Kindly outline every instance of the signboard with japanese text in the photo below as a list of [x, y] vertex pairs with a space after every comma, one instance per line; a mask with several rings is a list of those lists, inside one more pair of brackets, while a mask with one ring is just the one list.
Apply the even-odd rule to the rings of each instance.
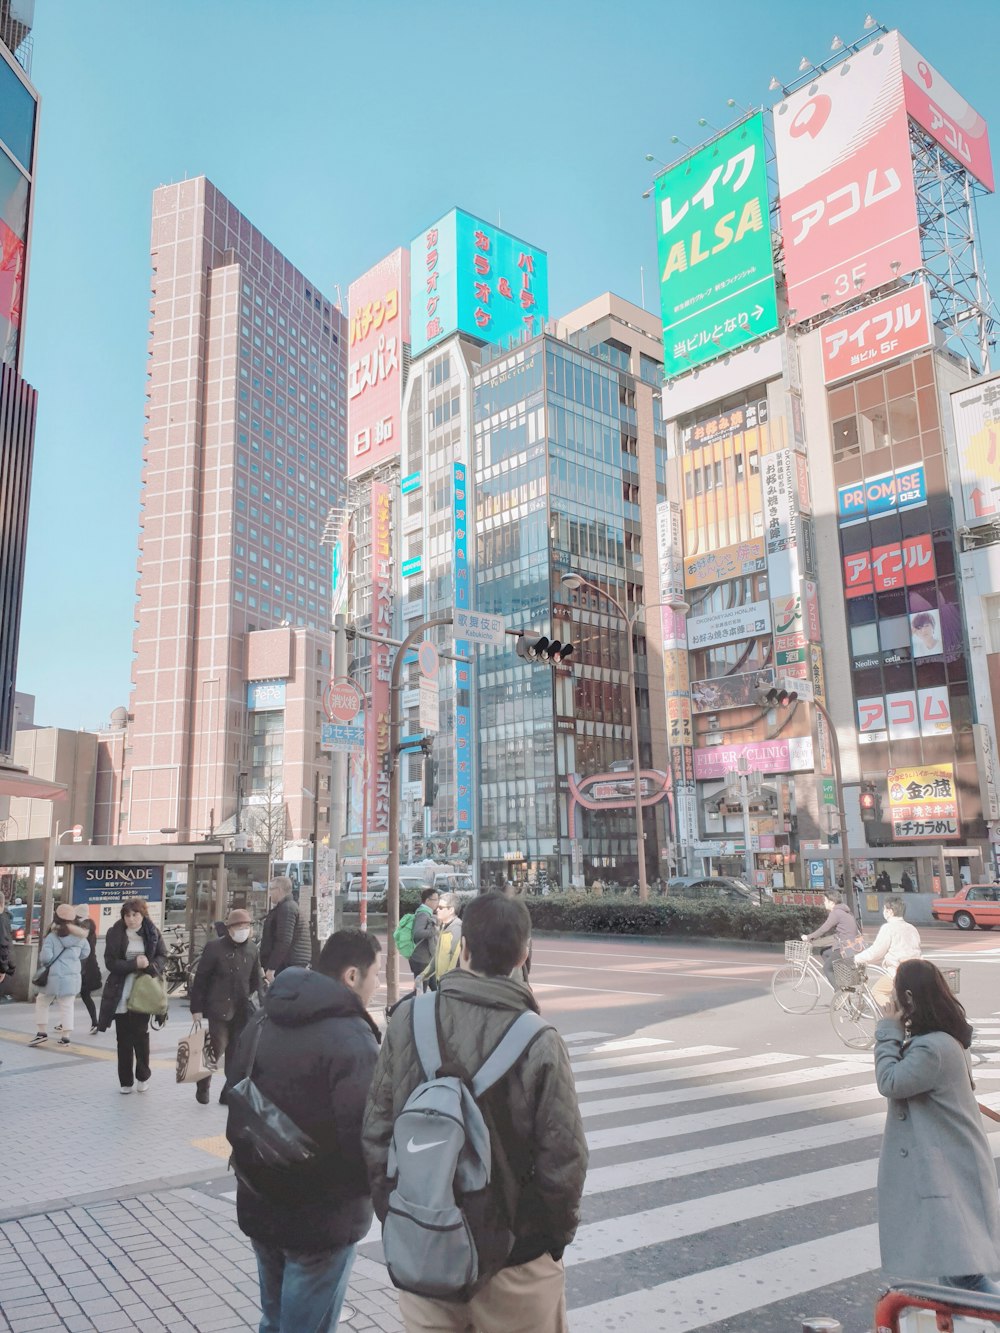
[[821, 336], [825, 384], [828, 385], [927, 348], [933, 344], [933, 326], [929, 291], [925, 283], [919, 283], [822, 326]]
[[687, 623], [688, 647], [693, 650], [735, 640], [763, 636], [771, 631], [771, 609], [768, 601], [758, 601], [690, 619]]
[[758, 113], [694, 152], [658, 176], [654, 185], [664, 340], [664, 377], [670, 379], [727, 354], [779, 328], [770, 226], [763, 116]]
[[893, 838], [900, 841], [935, 840], [959, 837], [957, 794], [952, 764], [941, 765], [890, 769], [887, 774], [889, 811]]
[[453, 209], [432, 226], [419, 234], [410, 244], [410, 310], [412, 326], [412, 356], [416, 356], [457, 330], [487, 343], [506, 344], [526, 333], [530, 336], [541, 331], [548, 316], [548, 265], [545, 251], [459, 209]]
[[684, 563], [684, 581], [686, 588], [693, 589], [748, 575], [765, 572], [767, 568], [765, 541], [763, 537], [755, 537], [724, 548], [685, 558]]
[[740, 769], [740, 761], [745, 759], [749, 772], [774, 773], [809, 771], [813, 766], [813, 749], [811, 737], [805, 736], [699, 748], [694, 750], [694, 775], [698, 781], [724, 777], [728, 772]]
[[959, 465], [965, 521], [971, 526], [1000, 517], [1000, 375], [993, 374], [950, 394]]
[[346, 513], [340, 525], [337, 537], [331, 548], [331, 595], [330, 617], [331, 621], [345, 610], [349, 589], [350, 545], [351, 540], [350, 521], [350, 514]]
[[799, 522], [798, 512], [794, 501], [797, 494], [797, 474], [792, 450], [785, 449], [766, 455], [762, 461], [762, 493], [764, 505], [765, 533], [768, 554], [773, 555], [797, 545]]
[[363, 724], [349, 724], [333, 722], [324, 722], [321, 726], [321, 735], [320, 748], [325, 752], [348, 753], [359, 754], [363, 753], [365, 740]]
[[684, 451], [715, 443], [766, 424], [768, 420], [768, 404], [765, 398], [753, 403], [729, 409], [725, 412], [708, 417], [685, 428], [681, 434], [681, 444]]
[[[368, 796], [369, 832], [386, 832], [389, 825], [390, 749], [390, 691], [392, 658], [389, 642], [371, 644], [371, 721], [368, 738]], [[390, 489], [385, 483], [371, 482], [371, 523], [372, 633], [382, 640], [388, 640], [392, 635], [392, 530]]]
[[471, 643], [500, 647], [504, 646], [506, 633], [504, 616], [469, 611], [456, 608], [454, 614], [454, 632], [456, 639]]
[[845, 598], [851, 599], [877, 592], [893, 591], [906, 586], [914, 586], [933, 581], [937, 575], [931, 534], [927, 533], [843, 557]]
[[[471, 832], [473, 827], [473, 733], [471, 715], [471, 667], [468, 662], [456, 661], [455, 668], [456, 690], [455, 720], [456, 826], [459, 831]], [[468, 554], [469, 542], [468, 476], [466, 464], [456, 463], [453, 467], [452, 483], [453, 503], [453, 571], [456, 632], [455, 651], [459, 658], [470, 656], [470, 640], [458, 636], [458, 619], [460, 612], [468, 615], [471, 602], [471, 584]]]
[[404, 343], [409, 342], [409, 253], [398, 248], [353, 283], [349, 288], [350, 334], [348, 378], [348, 476], [353, 478], [401, 454]]
[[904, 740], [952, 734], [952, 723], [947, 687], [943, 685], [912, 691], [902, 691], [883, 696], [872, 696], [857, 699], [857, 731], [863, 743], [874, 743], [887, 739]]
[[728, 709], [749, 707], [757, 704], [760, 691], [772, 688], [775, 682], [775, 671], [771, 668], [765, 668], [755, 672], [736, 674], [692, 682], [690, 688], [692, 711], [696, 714], [711, 713]]
[[798, 322], [828, 310], [921, 267], [922, 259], [898, 34], [890, 33], [808, 84], [775, 107], [773, 118], [790, 320]]
[[889, 35], [898, 38], [901, 56], [905, 102], [907, 113], [950, 154], [990, 191], [995, 188], [987, 123], [924, 58], [920, 56], [901, 34], [895, 32]]
[[683, 540], [681, 506], [674, 500], [664, 500], [657, 505], [657, 546], [659, 573], [659, 599], [664, 603], [684, 597], [684, 577], [682, 560]]
[[843, 527], [886, 513], [919, 507], [927, 503], [926, 479], [923, 464], [914, 464], [837, 488], [839, 524]]
[[990, 821], [1000, 820], [1000, 783], [998, 777], [995, 750], [990, 729], [987, 725], [980, 723], [972, 725], [973, 741], [975, 749], [980, 790], [984, 818]]
[[131, 897], [140, 897], [146, 900], [151, 920], [161, 928], [163, 923], [163, 907], [164, 869], [162, 865], [136, 865], [121, 863], [81, 864], [72, 866], [72, 901], [74, 905], [84, 907], [88, 916], [94, 921], [99, 937], [105, 935], [112, 924], [121, 919], [121, 905]]

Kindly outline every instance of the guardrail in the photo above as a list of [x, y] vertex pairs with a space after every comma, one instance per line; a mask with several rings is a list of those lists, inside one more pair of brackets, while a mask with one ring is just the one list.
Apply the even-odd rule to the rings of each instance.
[[[875, 1312], [875, 1333], [922, 1333], [926, 1330], [939, 1330], [943, 1333], [982, 1333], [983, 1326], [1000, 1329], [1000, 1297], [930, 1284], [915, 1282], [893, 1286], [883, 1291], [877, 1302]], [[934, 1315], [933, 1322], [925, 1315]]]

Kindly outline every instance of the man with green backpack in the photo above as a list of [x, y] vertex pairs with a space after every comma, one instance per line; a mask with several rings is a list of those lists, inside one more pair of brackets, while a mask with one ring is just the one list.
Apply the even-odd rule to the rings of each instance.
[[438, 889], [426, 888], [421, 891], [421, 902], [415, 913], [408, 913], [402, 917], [394, 933], [394, 938], [400, 955], [408, 960], [415, 981], [426, 968], [433, 958], [437, 935], [436, 914], [439, 901]]

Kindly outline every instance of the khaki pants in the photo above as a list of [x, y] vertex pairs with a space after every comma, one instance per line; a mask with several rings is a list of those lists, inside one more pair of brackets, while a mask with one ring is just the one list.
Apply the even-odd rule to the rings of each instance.
[[56, 1021], [62, 1028], [63, 1034], [67, 1036], [72, 1032], [74, 1016], [74, 1004], [75, 996], [52, 996], [42, 992], [37, 992], [35, 998], [35, 1012], [36, 1030], [42, 1032], [47, 1031], [50, 1004], [55, 1007]]
[[399, 1291], [400, 1312], [408, 1333], [568, 1333], [565, 1299], [565, 1277], [563, 1264], [546, 1253], [526, 1264], [504, 1269], [490, 1280], [468, 1303], [458, 1304], [435, 1300]]
[[893, 993], [894, 983], [894, 976], [880, 975], [870, 986], [872, 996], [879, 1006], [884, 1006]]

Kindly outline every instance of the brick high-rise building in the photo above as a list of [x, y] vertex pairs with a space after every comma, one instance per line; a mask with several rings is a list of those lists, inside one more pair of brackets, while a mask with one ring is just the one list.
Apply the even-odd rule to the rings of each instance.
[[[208, 181], [202, 177], [159, 188], [153, 196], [151, 320], [132, 692], [119, 841], [166, 834], [188, 842], [236, 817], [238, 804], [253, 797], [254, 756], [247, 683], [247, 635], [287, 625], [294, 630], [329, 630], [331, 589], [329, 554], [319, 543], [327, 513], [344, 495], [346, 318]], [[312, 827], [313, 804], [295, 786], [284, 791], [292, 839]], [[302, 739], [303, 757], [318, 761], [317, 736]], [[273, 764], [266, 778], [268, 800], [281, 776]]]

